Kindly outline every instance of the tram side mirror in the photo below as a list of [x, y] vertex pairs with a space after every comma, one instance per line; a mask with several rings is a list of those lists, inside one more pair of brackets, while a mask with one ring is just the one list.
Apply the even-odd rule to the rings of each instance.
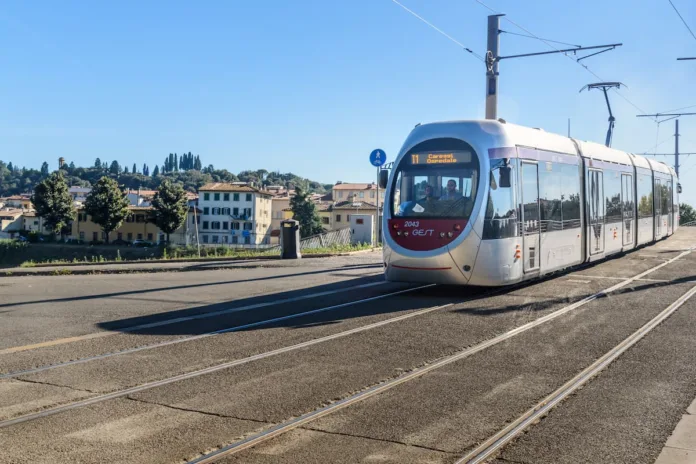
[[680, 194], [682, 193], [682, 187], [680, 183], [678, 183], [677, 186], [677, 193]]
[[500, 175], [500, 183], [499, 187], [504, 188], [510, 188], [511, 186], [511, 176], [512, 168], [509, 166], [504, 166], [499, 169]]
[[389, 171], [387, 170], [380, 170], [379, 175], [379, 187], [383, 189], [386, 189], [388, 182]]

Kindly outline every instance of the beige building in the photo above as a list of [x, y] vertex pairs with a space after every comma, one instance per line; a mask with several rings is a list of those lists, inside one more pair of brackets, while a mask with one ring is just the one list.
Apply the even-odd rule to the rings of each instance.
[[15, 208], [5, 208], [0, 211], [0, 239], [6, 239], [13, 238], [19, 234], [23, 227], [23, 210]]
[[31, 202], [31, 196], [24, 194], [22, 195], [16, 195], [0, 199], [4, 206], [5, 207], [14, 208], [28, 210], [33, 210], [33, 205]]
[[202, 212], [199, 227], [200, 242], [204, 245], [222, 245], [255, 247], [271, 244], [272, 216], [272, 193], [241, 183], [211, 183], [199, 188], [199, 208]]
[[338, 203], [346, 201], [350, 201], [367, 202], [374, 205], [378, 204], [382, 207], [384, 200], [384, 190], [380, 188], [379, 195], [379, 202], [377, 202], [377, 185], [374, 183], [347, 183], [339, 182], [333, 186], [332, 193], [332, 198], [334, 202]]
[[[152, 207], [140, 207], [131, 205], [129, 208], [130, 214], [119, 228], [110, 234], [109, 241], [121, 241], [132, 242], [136, 240], [142, 240], [154, 243], [166, 242], [166, 234], [159, 229], [155, 224], [147, 221]], [[106, 242], [106, 236], [100, 225], [93, 222], [91, 217], [82, 208], [77, 211], [76, 219], [72, 222], [71, 238], [89, 242]], [[186, 221], [179, 229], [170, 235], [170, 243], [180, 245], [191, 245], [196, 244], [196, 218], [200, 218], [200, 211], [195, 211], [194, 208], [189, 208]]]

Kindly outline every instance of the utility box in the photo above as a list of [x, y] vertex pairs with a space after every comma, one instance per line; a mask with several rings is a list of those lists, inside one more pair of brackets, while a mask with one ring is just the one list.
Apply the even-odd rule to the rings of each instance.
[[361, 214], [350, 215], [351, 243], [355, 244], [362, 243], [366, 243], [374, 246], [376, 234], [375, 233], [375, 219], [373, 215]]
[[299, 222], [295, 220], [285, 220], [280, 223], [281, 239], [281, 259], [297, 259], [301, 258], [300, 245], [300, 229]]

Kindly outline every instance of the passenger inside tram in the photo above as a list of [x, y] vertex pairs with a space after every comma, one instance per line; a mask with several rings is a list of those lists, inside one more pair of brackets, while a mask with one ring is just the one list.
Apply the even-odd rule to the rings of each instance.
[[440, 200], [457, 200], [462, 198], [462, 194], [457, 190], [457, 184], [455, 180], [451, 179], [447, 183], [447, 188], [444, 194], [440, 198]]

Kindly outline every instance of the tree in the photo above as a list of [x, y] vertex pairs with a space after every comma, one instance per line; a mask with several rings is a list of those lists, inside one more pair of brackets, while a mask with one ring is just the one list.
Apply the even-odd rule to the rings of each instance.
[[11, 174], [14, 170], [14, 167], [11, 161], [7, 164], [7, 168], [10, 172]]
[[101, 158], [96, 158], [94, 165], [94, 168], [99, 169], [103, 168], [102, 167], [102, 163], [100, 159]]
[[116, 175], [120, 174], [121, 170], [121, 168], [119, 164], [115, 159], [111, 164], [109, 169], [110, 173]]
[[167, 236], [167, 243], [170, 243], [170, 234], [174, 232], [178, 229], [185, 223], [188, 206], [186, 195], [182, 187], [178, 184], [173, 184], [169, 179], [165, 179], [160, 186], [152, 201], [153, 210], [151, 211], [150, 220], [160, 228]]
[[166, 172], [173, 172], [174, 170], [174, 154], [172, 153], [170, 153], [166, 167]]
[[155, 177], [159, 176], [159, 169], [158, 165], [157, 166], [156, 164], [153, 172], [153, 176], [151, 177]]
[[136, 163], [133, 164], [132, 173], [135, 174], [137, 173], [137, 168]]
[[174, 157], [174, 171], [179, 171], [179, 165], [178, 156], [175, 152]]
[[124, 168], [124, 173], [127, 174], [129, 173], [129, 170], [127, 166]]
[[681, 225], [692, 222], [696, 221], [696, 210], [690, 205], [685, 203], [681, 203], [679, 207], [679, 224]]
[[85, 212], [90, 215], [95, 223], [101, 226], [106, 235], [106, 243], [109, 243], [109, 234], [121, 225], [129, 213], [129, 202], [124, 193], [120, 190], [117, 182], [109, 177], [104, 176], [95, 184], [86, 199], [85, 206]]
[[43, 177], [48, 176], [49, 172], [49, 166], [47, 162], [43, 162], [42, 166], [41, 167], [41, 174]]
[[69, 193], [68, 186], [61, 170], [53, 173], [37, 185], [32, 196], [31, 200], [38, 215], [43, 218], [44, 222], [52, 231], [60, 233], [62, 238], [65, 229], [74, 218], [75, 214], [72, 199]]
[[69, 165], [69, 171], [72, 173], [76, 168], [75, 164], [73, 163], [75, 162], [71, 162]]
[[296, 190], [295, 195], [290, 201], [290, 206], [293, 213], [293, 219], [299, 221], [300, 225], [300, 236], [307, 237], [322, 233], [323, 229], [320, 218], [316, 209], [316, 205], [309, 199], [309, 194], [298, 187]]
[[142, 174], [145, 176], [149, 176], [149, 170], [147, 164], [143, 164]]
[[196, 155], [196, 156], [194, 164], [194, 169], [200, 171], [202, 170], [202, 164], [200, 159], [200, 155]]

